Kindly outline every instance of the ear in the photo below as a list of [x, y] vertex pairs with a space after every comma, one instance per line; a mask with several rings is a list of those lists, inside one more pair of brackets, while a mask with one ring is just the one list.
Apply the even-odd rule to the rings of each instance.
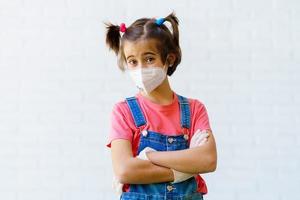
[[176, 54], [172, 53], [169, 53], [167, 57], [167, 62], [170, 67], [172, 67], [173, 66], [176, 59]]

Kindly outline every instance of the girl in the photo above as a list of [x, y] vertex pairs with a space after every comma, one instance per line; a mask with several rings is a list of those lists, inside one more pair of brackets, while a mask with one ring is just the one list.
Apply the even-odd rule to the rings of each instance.
[[[181, 60], [181, 50], [179, 44], [178, 20], [173, 12], [166, 17], [157, 19], [151, 18], [140, 18], [128, 27], [123, 23], [119, 25], [107, 24], [106, 44], [118, 55], [118, 65], [121, 70], [128, 72], [139, 90], [134, 96], [128, 97], [114, 105], [111, 116], [111, 122], [109, 140], [107, 147], [111, 148], [112, 162], [116, 180], [122, 190], [120, 199], [156, 200], [161, 199], [203, 199], [203, 195], [207, 193], [207, 188], [205, 182], [198, 173], [206, 173], [215, 171], [217, 163], [217, 154], [215, 141], [210, 126], [206, 109], [203, 103], [197, 99], [187, 98], [178, 94], [171, 89], [168, 79], [175, 71]], [[166, 27], [165, 22], [169, 22], [172, 28], [172, 32]]]

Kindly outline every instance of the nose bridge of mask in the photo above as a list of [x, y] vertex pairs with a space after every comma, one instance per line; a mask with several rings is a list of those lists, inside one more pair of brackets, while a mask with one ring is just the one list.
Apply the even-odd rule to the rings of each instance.
[[[143, 66], [135, 67], [130, 69], [126, 64], [124, 67], [124, 70], [129, 72], [131, 71], [135, 71], [139, 70], [140, 72], [149, 70], [154, 68], [157, 69], [162, 67], [157, 66], [153, 66], [147, 67], [149, 66]], [[166, 71], [166, 68], [168, 68], [168, 65], [163, 65], [163, 68], [162, 66], [163, 71]]]

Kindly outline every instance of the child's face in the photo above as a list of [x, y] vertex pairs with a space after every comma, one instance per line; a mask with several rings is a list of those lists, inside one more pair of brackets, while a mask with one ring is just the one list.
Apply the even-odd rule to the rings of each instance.
[[158, 42], [154, 39], [147, 39], [143, 40], [139, 40], [135, 42], [125, 41], [123, 51], [124, 49], [124, 53], [126, 62], [128, 69], [133, 69], [139, 67], [147, 67], [152, 66], [159, 67], [163, 67], [164, 64], [163, 64], [159, 53], [156, 47], [156, 42]]

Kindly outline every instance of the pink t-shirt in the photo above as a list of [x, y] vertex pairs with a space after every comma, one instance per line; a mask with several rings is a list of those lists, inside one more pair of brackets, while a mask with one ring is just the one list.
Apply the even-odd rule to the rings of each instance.
[[[144, 114], [147, 125], [147, 130], [149, 130], [165, 134], [166, 135], [178, 135], [182, 134], [182, 130], [180, 122], [180, 108], [178, 98], [173, 91], [173, 101], [167, 105], [163, 105], [157, 104], [153, 102], [145, 97], [140, 93], [138, 93], [135, 95]], [[107, 147], [111, 147], [112, 140], [117, 139], [126, 139], [132, 142], [132, 148], [133, 152], [137, 152], [138, 145], [134, 144], [136, 140], [135, 137], [140, 130], [135, 126], [134, 120], [131, 114], [129, 107], [124, 99], [114, 105], [111, 115], [111, 122], [108, 141], [106, 145]], [[197, 129], [204, 130], [211, 129], [208, 116], [207, 111], [203, 103], [196, 99], [188, 98], [190, 106], [191, 116], [191, 127], [189, 133], [190, 139], [193, 135], [193, 134]], [[198, 190], [204, 194], [208, 193], [207, 192], [206, 184], [199, 174], [196, 178], [198, 185]], [[127, 191], [128, 187], [125, 187], [125, 191]]]

